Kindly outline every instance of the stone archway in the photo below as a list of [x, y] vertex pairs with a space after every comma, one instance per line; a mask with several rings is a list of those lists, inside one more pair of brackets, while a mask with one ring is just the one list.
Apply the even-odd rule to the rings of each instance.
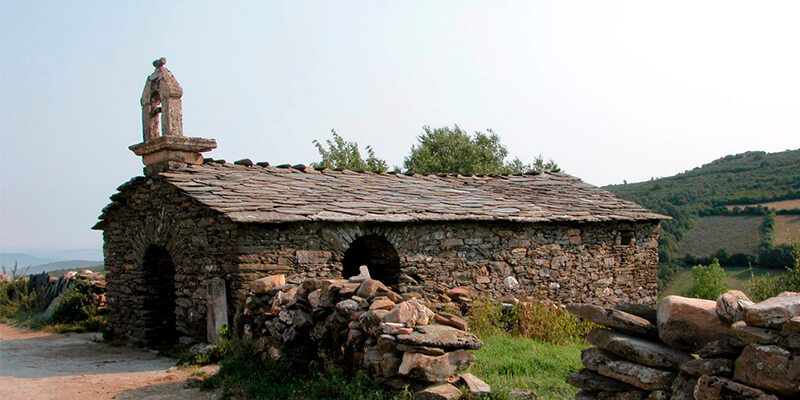
[[369, 268], [370, 274], [373, 279], [377, 279], [390, 286], [396, 286], [399, 282], [399, 278], [401, 274], [400, 261], [398, 253], [392, 244], [383, 235], [368, 235], [360, 237], [352, 242], [349, 247], [345, 252], [342, 262], [342, 274], [345, 279], [359, 274], [359, 267], [364, 264]]
[[163, 246], [151, 245], [146, 249], [143, 259], [142, 305], [142, 315], [144, 327], [143, 338], [145, 346], [157, 349], [167, 349], [177, 343], [176, 319], [175, 274], [175, 265], [169, 252]]

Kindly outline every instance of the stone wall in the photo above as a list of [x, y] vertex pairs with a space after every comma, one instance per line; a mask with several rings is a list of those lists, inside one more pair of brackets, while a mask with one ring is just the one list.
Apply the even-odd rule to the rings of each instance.
[[[521, 294], [545, 297], [558, 302], [582, 302], [609, 304], [621, 302], [654, 303], [657, 291], [658, 223], [533, 224], [474, 222], [429, 222], [431, 223], [342, 224], [316, 223], [276, 225], [243, 225], [239, 231], [237, 259], [241, 270], [235, 289], [242, 293], [248, 282], [264, 274], [285, 273], [290, 282], [298, 282], [305, 278], [326, 277], [341, 277], [343, 256], [352, 243], [360, 237], [375, 235], [384, 238], [397, 250], [401, 275], [398, 287], [401, 292], [435, 292], [444, 287], [468, 286], [496, 297]], [[521, 286], [509, 285], [506, 280], [511, 275]]]
[[568, 305], [568, 309], [576, 315], [611, 329], [596, 328], [587, 335], [587, 341], [597, 347], [583, 350], [581, 357], [584, 369], [569, 376], [567, 382], [581, 389], [575, 400], [612, 399], [682, 400], [749, 399], [774, 400], [800, 397], [800, 294], [787, 292], [759, 303], [753, 303], [743, 292], [733, 290], [720, 296], [716, 301], [670, 296], [661, 301], [657, 310], [640, 305], [623, 305], [613, 309], [583, 304]]
[[107, 281], [108, 325], [111, 334], [135, 343], [149, 345], [146, 340], [148, 332], [161, 327], [147, 326], [145, 316], [153, 311], [146, 303], [147, 299], [158, 294], [145, 282], [164, 265], [145, 265], [145, 254], [148, 248], [165, 249], [174, 263], [175, 303], [175, 330], [185, 343], [205, 340], [206, 321], [205, 284], [207, 280], [217, 277], [230, 279], [237, 266], [231, 255], [237, 226], [202, 207], [171, 186], [149, 178], [136, 178], [120, 188], [120, 193], [113, 196], [109, 219], [101, 222], [97, 228], [104, 229], [104, 252]]
[[[237, 224], [212, 211], [156, 176], [134, 179], [121, 187], [96, 228], [104, 230], [104, 249], [108, 280], [109, 325], [112, 334], [145, 344], [145, 338], [160, 328], [146, 321], [156, 307], [147, 303], [165, 291], [152, 285], [170, 279], [158, 275], [165, 263], [148, 263], [145, 256], [148, 250], [157, 249], [168, 255], [174, 266], [175, 294], [163, 301], [174, 301], [177, 335], [186, 343], [206, 340], [206, 283], [213, 278], [223, 278], [227, 284], [229, 316], [233, 317], [251, 282], [265, 275], [284, 273], [290, 283], [298, 283], [307, 278], [342, 278], [343, 261], [349, 248], [358, 238], [371, 237], [383, 241], [396, 252], [398, 263], [395, 288], [402, 292], [421, 292], [434, 293], [457, 286], [467, 286], [496, 297], [507, 295], [531, 295], [545, 297], [558, 302], [583, 302], [601, 304], [623, 302], [654, 303], [657, 289], [657, 221], [633, 223], [612, 222], [577, 224], [558, 223], [434, 222]], [[373, 276], [384, 280], [385, 272], [373, 269]]]

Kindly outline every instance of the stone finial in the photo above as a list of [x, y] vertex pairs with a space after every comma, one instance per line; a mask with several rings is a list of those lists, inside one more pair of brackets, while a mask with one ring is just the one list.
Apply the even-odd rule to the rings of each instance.
[[168, 136], [179, 137], [183, 136], [182, 117], [182, 105], [181, 100], [183, 89], [169, 70], [163, 66], [167, 63], [165, 58], [160, 58], [152, 62], [156, 70], [147, 78], [141, 99], [143, 126], [143, 140], [147, 142], [162, 136]]
[[167, 60], [163, 57], [153, 61], [155, 71], [147, 78], [140, 102], [142, 111], [143, 142], [129, 147], [135, 154], [142, 156], [146, 175], [154, 174], [175, 167], [179, 167], [188, 164], [201, 164], [204, 158], [199, 154], [216, 148], [216, 143], [214, 139], [183, 137], [182, 114], [182, 105], [181, 100], [183, 89], [169, 70], [165, 66]]

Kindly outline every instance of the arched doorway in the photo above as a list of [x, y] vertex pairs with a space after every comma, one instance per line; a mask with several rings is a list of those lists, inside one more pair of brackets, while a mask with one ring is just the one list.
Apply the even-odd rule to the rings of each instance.
[[377, 235], [369, 235], [358, 238], [353, 242], [345, 253], [342, 263], [343, 267], [342, 273], [344, 278], [348, 278], [359, 274], [359, 266], [366, 265], [369, 269], [371, 277], [380, 281], [389, 286], [394, 286], [398, 283], [400, 272], [400, 263], [398, 254], [394, 247], [385, 237]]
[[152, 245], [145, 252], [143, 262], [144, 281], [143, 286], [144, 290], [142, 306], [143, 310], [144, 333], [143, 337], [146, 347], [158, 349], [166, 349], [177, 343], [177, 336], [175, 324], [176, 319], [175, 310], [176, 306], [175, 299], [175, 266], [169, 253], [164, 247]]

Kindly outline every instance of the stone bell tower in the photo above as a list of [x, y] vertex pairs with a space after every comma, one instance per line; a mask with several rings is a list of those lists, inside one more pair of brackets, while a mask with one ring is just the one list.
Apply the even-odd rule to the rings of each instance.
[[165, 58], [161, 58], [152, 62], [156, 70], [147, 78], [141, 99], [143, 136], [143, 142], [129, 147], [136, 155], [141, 156], [145, 167], [144, 171], [145, 175], [152, 175], [173, 168], [179, 168], [188, 164], [202, 164], [203, 158], [200, 153], [209, 151], [217, 147], [216, 141], [212, 139], [189, 137], [183, 137], [182, 114], [182, 105], [181, 100], [183, 89], [169, 70], [164, 66], [166, 62]]

